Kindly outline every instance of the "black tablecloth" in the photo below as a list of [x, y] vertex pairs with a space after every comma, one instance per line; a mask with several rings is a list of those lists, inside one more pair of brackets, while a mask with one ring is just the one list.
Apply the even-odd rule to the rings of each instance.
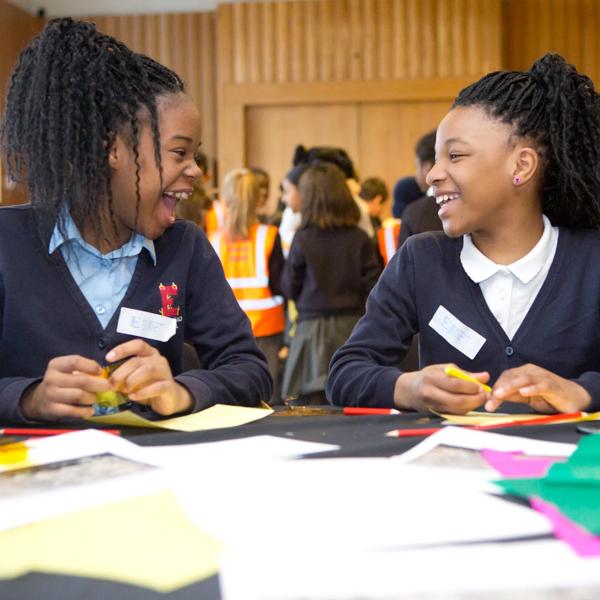
[[[411, 414], [383, 416], [344, 416], [341, 412], [311, 416], [288, 416], [287, 409], [282, 409], [262, 420], [234, 428], [188, 433], [159, 430], [123, 429], [123, 436], [142, 446], [202, 443], [236, 439], [261, 435], [271, 435], [292, 439], [339, 445], [339, 450], [313, 455], [310, 458], [329, 457], [382, 457], [400, 454], [421, 441], [424, 437], [394, 438], [384, 436], [387, 431], [399, 428], [433, 427], [439, 424], [440, 419]], [[218, 576], [168, 594], [156, 593], [146, 589], [117, 583], [74, 577], [34, 574], [8, 581], [0, 581], [0, 600], [94, 600], [99, 599], [138, 600], [196, 600], [201, 599], [216, 600], [220, 599]], [[576, 443], [580, 437], [575, 424], [540, 426], [523, 426], [495, 429], [494, 433], [518, 435], [531, 438], [561, 442]], [[3, 553], [10, 552], [10, 548], [1, 548], [0, 559]]]

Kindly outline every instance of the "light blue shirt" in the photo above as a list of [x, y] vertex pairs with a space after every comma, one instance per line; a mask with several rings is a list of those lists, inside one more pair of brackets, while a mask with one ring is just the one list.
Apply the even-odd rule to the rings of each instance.
[[55, 226], [48, 249], [50, 255], [59, 247], [70, 272], [78, 286], [104, 328], [107, 326], [127, 290], [136, 267], [138, 256], [145, 247], [156, 265], [156, 255], [153, 241], [138, 233], [134, 233], [130, 240], [120, 248], [103, 255], [99, 250], [85, 242], [70, 215], [66, 214], [64, 222], [66, 236], [62, 235], [58, 225]]

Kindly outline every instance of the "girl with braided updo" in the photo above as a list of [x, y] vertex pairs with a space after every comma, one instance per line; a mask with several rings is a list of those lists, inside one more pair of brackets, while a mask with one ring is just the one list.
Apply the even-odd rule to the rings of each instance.
[[[190, 412], [219, 403], [255, 405], [271, 396], [271, 383], [264, 358], [257, 348], [249, 326], [224, 277], [219, 261], [203, 234], [192, 224], [175, 218], [176, 203], [190, 194], [200, 171], [193, 157], [200, 143], [199, 114], [176, 73], [96, 30], [94, 24], [59, 19], [51, 21], [20, 55], [10, 82], [0, 141], [9, 176], [26, 181], [30, 204], [0, 209], [0, 421], [13, 421], [82, 418], [92, 415], [98, 393], [119, 391], [161, 415]], [[182, 373], [184, 338], [194, 346], [203, 368]], [[104, 363], [118, 363], [108, 379], [99, 376]]]
[[[600, 257], [600, 99], [590, 80], [554, 53], [537, 60], [528, 72], [493, 72], [462, 91], [437, 129], [436, 162], [426, 178], [435, 191], [444, 233], [426, 233], [410, 238], [390, 263], [370, 297], [366, 315], [333, 360], [328, 391], [332, 402], [382, 405], [425, 411], [464, 413], [483, 405], [488, 409], [523, 410], [524, 405], [537, 412], [569, 412], [600, 409], [600, 271], [596, 268]], [[402, 373], [396, 367], [414, 334], [420, 332], [420, 371]], [[455, 363], [475, 379], [475, 383], [448, 376], [448, 363]]]

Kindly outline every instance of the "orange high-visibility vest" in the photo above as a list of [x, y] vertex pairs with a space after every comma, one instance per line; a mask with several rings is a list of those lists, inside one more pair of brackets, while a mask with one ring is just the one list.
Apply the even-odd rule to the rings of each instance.
[[225, 210], [220, 201], [214, 201], [209, 211], [206, 212], [205, 217], [205, 227], [206, 235], [209, 236], [223, 227], [225, 219]]
[[377, 234], [379, 251], [386, 265], [398, 249], [398, 242], [401, 224], [401, 219], [394, 219], [387, 222], [378, 230]]
[[269, 225], [255, 225], [251, 227], [249, 239], [231, 242], [224, 242], [220, 231], [213, 233], [209, 239], [223, 265], [225, 275], [241, 308], [251, 321], [253, 333], [257, 338], [284, 332], [285, 327], [284, 302], [283, 296], [274, 296], [269, 287], [268, 261], [273, 249], [276, 236], [278, 232], [276, 227]]

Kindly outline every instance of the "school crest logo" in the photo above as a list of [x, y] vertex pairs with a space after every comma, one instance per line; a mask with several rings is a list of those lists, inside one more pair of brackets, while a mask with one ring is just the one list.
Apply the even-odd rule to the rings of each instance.
[[162, 308], [158, 311], [162, 316], [179, 318], [180, 312], [180, 307], [175, 305], [178, 294], [178, 287], [174, 282], [170, 285], [165, 285], [161, 283], [159, 285], [159, 291], [161, 296]]

